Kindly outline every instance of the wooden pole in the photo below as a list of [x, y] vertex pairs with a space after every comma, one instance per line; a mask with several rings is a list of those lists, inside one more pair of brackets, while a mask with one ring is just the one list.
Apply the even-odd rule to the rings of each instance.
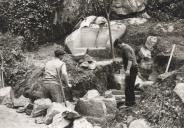
[[169, 69], [172, 57], [176, 46], [176, 45], [175, 43], [172, 47], [172, 49], [168, 63], [166, 69], [165, 73], [167, 73]]
[[109, 35], [111, 48], [112, 58], [114, 62], [115, 60], [114, 47], [113, 48], [112, 37], [111, 29], [110, 22], [110, 17], [111, 9], [111, 5], [113, 0], [110, 0], [109, 5], [110, 3], [109, 7], [109, 11], [108, 12], [107, 6], [107, 2], [104, 2], [107, 0], [103, 0], [104, 5], [107, 17], [108, 28], [109, 30]]
[[4, 66], [2, 54], [1, 52], [1, 81], [3, 89], [4, 87], [4, 79], [3, 70], [2, 70]]
[[65, 106], [67, 107], [65, 94], [62, 83], [60, 74], [58, 70], [56, 69], [57, 74], [59, 79], [59, 82], [60, 84], [63, 97]]

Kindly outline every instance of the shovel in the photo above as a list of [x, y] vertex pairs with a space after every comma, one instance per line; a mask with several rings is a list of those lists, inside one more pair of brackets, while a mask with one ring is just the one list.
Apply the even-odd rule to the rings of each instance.
[[176, 45], [175, 43], [172, 48], [172, 49], [168, 62], [165, 73], [159, 75], [158, 78], [158, 79], [163, 80], [167, 78], [173, 74], [175, 73], [175, 71], [169, 72], [168, 72], [172, 58]]
[[60, 74], [58, 70], [56, 68], [57, 75], [59, 79], [59, 83], [60, 83], [62, 93], [64, 101], [65, 107], [67, 107], [65, 94], [64, 89], [62, 83]]

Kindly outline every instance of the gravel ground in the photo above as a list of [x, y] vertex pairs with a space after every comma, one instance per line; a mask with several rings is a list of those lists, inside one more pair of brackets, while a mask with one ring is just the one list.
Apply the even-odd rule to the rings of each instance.
[[18, 113], [17, 114], [15, 109], [7, 108], [6, 106], [0, 105], [0, 128], [46, 128], [47, 126], [43, 124], [37, 124], [33, 121], [35, 121], [35, 119], [30, 117], [23, 113], [23, 114]]

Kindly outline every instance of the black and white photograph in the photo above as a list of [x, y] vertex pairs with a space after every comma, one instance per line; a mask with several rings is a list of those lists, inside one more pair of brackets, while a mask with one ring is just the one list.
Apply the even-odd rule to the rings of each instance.
[[0, 128], [184, 128], [184, 0], [0, 0]]

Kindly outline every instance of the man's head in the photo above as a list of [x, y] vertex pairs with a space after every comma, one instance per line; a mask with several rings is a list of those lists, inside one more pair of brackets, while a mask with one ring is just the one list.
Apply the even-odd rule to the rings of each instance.
[[54, 51], [55, 57], [56, 57], [60, 59], [62, 59], [64, 54], [67, 53], [63, 50], [56, 50]]
[[122, 39], [116, 39], [114, 42], [114, 48], [121, 48], [121, 47], [124, 43], [120, 40]]

